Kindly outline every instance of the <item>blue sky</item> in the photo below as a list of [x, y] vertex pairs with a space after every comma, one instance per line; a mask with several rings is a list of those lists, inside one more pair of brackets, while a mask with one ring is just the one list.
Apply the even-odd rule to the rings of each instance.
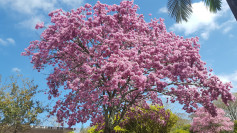
[[[215, 74], [219, 76], [224, 82], [231, 81], [234, 86], [232, 91], [236, 91], [237, 83], [237, 22], [229, 8], [228, 4], [224, 0], [222, 3], [222, 10], [214, 14], [210, 13], [201, 0], [195, 0], [193, 4], [193, 15], [190, 17], [189, 22], [184, 22], [180, 24], [176, 24], [174, 20], [167, 15], [166, 0], [135, 0], [135, 2], [140, 8], [137, 13], [144, 14], [146, 21], [148, 21], [152, 18], [164, 18], [168, 31], [172, 31], [176, 34], [187, 38], [197, 36], [200, 38], [201, 49], [200, 53], [202, 60], [206, 62], [208, 67], [213, 68]], [[0, 58], [1, 64], [0, 75], [5, 78], [18, 72], [29, 78], [34, 79], [36, 84], [38, 84], [40, 89], [47, 89], [46, 82], [46, 78], [49, 71], [47, 70], [39, 73], [35, 70], [34, 70], [29, 58], [20, 55], [29, 44], [29, 42], [38, 39], [42, 31], [34, 29], [35, 24], [43, 21], [46, 25], [50, 23], [50, 19], [47, 14], [51, 11], [60, 8], [66, 11], [76, 8], [87, 3], [94, 5], [97, 1], [93, 0], [0, 0]], [[102, 3], [113, 4], [118, 4], [121, 0], [103, 0]], [[48, 104], [47, 97], [41, 94], [36, 97], [46, 103]], [[153, 16], [148, 16], [150, 12]]]

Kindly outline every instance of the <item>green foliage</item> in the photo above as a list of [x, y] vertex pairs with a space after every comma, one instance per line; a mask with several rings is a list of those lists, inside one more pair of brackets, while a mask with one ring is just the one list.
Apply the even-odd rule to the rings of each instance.
[[171, 17], [175, 18], [176, 22], [180, 23], [183, 20], [187, 22], [188, 21], [188, 17], [190, 16], [192, 12], [192, 8], [191, 1], [189, 0], [168, 0], [167, 9], [168, 7], [169, 15], [171, 15]]
[[[94, 127], [90, 127], [87, 132], [88, 133], [100, 133], [105, 131], [103, 130], [102, 130], [96, 131], [97, 127], [98, 126], [92, 126]], [[114, 126], [114, 131], [116, 132], [120, 132], [121, 133], [126, 132], [126, 129], [121, 128], [120, 126], [116, 126], [115, 128]]]
[[[36, 124], [40, 121], [37, 118], [38, 114], [43, 112], [44, 110], [38, 101], [33, 101], [33, 97], [37, 92], [37, 88], [38, 86], [33, 84], [33, 81], [30, 81], [26, 79], [23, 79], [21, 75], [16, 76], [18, 77], [11, 77], [9, 81], [3, 84], [0, 81], [0, 101], [1, 99], [0, 106], [0, 132], [11, 131], [16, 133], [17, 132], [24, 132], [30, 128], [29, 124]], [[21, 82], [18, 81], [20, 80]]]
[[237, 120], [235, 120], [234, 123], [234, 133], [237, 133]]
[[[183, 20], [187, 22], [188, 20], [188, 19], [192, 13], [192, 0], [168, 0], [167, 6], [169, 14], [169, 15], [175, 19], [177, 23], [181, 23]], [[220, 10], [221, 10], [221, 0], [203, 0], [206, 6], [208, 7], [210, 12], [214, 12], [215, 13]]]
[[126, 132], [127, 130], [119, 126], [117, 126], [113, 129], [117, 132]]
[[98, 131], [96, 131], [97, 126], [92, 126], [94, 127], [90, 127], [88, 130], [88, 133], [98, 133]]
[[177, 126], [170, 132], [173, 133], [192, 133], [194, 132], [190, 130], [191, 125], [189, 124], [185, 124], [187, 125]]
[[[130, 118], [128, 115], [125, 119], [126, 122], [123, 128], [126, 129], [126, 132], [144, 133], [163, 132], [170, 132], [171, 128], [174, 126], [178, 119], [178, 117], [169, 110], [166, 110], [165, 112], [166, 116], [169, 112], [170, 115], [168, 119], [165, 119], [165, 115], [159, 112], [159, 111], [164, 108], [160, 106], [156, 106], [152, 105], [151, 107], [150, 105], [150, 109], [146, 109], [140, 108], [141, 109], [143, 113], [141, 115], [137, 110], [133, 109], [132, 110], [134, 114], [135, 112], [136, 116], [135, 118]], [[160, 120], [166, 121], [164, 122], [166, 123], [165, 125], [157, 121], [150, 119], [149, 114], [152, 112], [157, 112], [156, 116], [157, 115], [159, 115]]]
[[189, 133], [189, 131], [181, 129], [176, 129], [176, 130], [171, 133]]
[[189, 124], [185, 125], [182, 127], [183, 130], [190, 131], [190, 129], [191, 125]]
[[[169, 110], [166, 110], [165, 112], [166, 116], [169, 112], [170, 117], [167, 119], [166, 120], [163, 114], [156, 114], [159, 115], [160, 120], [162, 120], [166, 121], [166, 125], [164, 125], [153, 120], [146, 116], [149, 116], [149, 113], [154, 112], [154, 111], [159, 112], [164, 107], [152, 105], [151, 104], [150, 109], [146, 109], [140, 108], [138, 109], [141, 109], [143, 113], [141, 114], [138, 113], [137, 108], [136, 109], [132, 108], [131, 111], [136, 114], [136, 118], [128, 116], [130, 115], [125, 115], [125, 119], [121, 122], [123, 123], [124, 121], [125, 123], [122, 127], [120, 126], [116, 126], [114, 129], [115, 132], [126, 133], [159, 133], [166, 133], [170, 132], [172, 128], [176, 123], [178, 119], [178, 117]], [[93, 126], [95, 127], [91, 127], [88, 131], [88, 133], [99, 133], [103, 132], [103, 130], [97, 131], [96, 132], [97, 126]]]
[[221, 0], [204, 0], [205, 5], [209, 7], [210, 12], [214, 12], [215, 13], [219, 10], [221, 10], [221, 2], [222, 4]]

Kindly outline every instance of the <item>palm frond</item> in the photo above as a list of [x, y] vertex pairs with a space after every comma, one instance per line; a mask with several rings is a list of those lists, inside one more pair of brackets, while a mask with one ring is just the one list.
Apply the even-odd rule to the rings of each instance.
[[183, 20], [186, 21], [188, 21], [188, 18], [191, 14], [192, 13], [192, 9], [191, 0], [168, 0], [167, 8], [168, 8], [169, 15], [171, 15], [171, 17], [175, 18], [176, 22], [179, 23]]
[[221, 10], [221, 2], [222, 4], [221, 0], [204, 0], [205, 4], [205, 5], [209, 7], [210, 12], [214, 12], [214, 13], [218, 11], [216, 10]]

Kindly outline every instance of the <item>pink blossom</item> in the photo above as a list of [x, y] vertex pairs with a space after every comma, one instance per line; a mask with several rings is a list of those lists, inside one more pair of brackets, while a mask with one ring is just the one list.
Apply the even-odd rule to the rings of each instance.
[[84, 7], [86, 8], [90, 8], [92, 6], [90, 4], [86, 3]]
[[35, 29], [43, 28], [44, 26], [44, 22], [43, 22], [36, 24]]
[[225, 112], [222, 109], [218, 108], [217, 111], [217, 116], [213, 117], [207, 112], [205, 108], [201, 107], [196, 111], [194, 115], [193, 122], [191, 124], [191, 129], [196, 132], [201, 133], [216, 133], [222, 131], [233, 131], [233, 128], [234, 124], [229, 118], [225, 116]]
[[[49, 89], [49, 98], [58, 96], [64, 94], [64, 99], [55, 105], [51, 115], [57, 114], [59, 122], [67, 120], [70, 127], [76, 123], [85, 122], [89, 120], [93, 121], [94, 126], [98, 122], [109, 121], [109, 113], [112, 118], [121, 114], [120, 110], [128, 111], [131, 106], [146, 105], [145, 101], [149, 100], [154, 104], [162, 104], [160, 93], [173, 97], [169, 100], [173, 102], [177, 101], [183, 105], [183, 109], [190, 113], [195, 111], [199, 105], [203, 105], [212, 116], [217, 116], [217, 111], [212, 101], [221, 96], [223, 101], [226, 103], [234, 98], [229, 91], [232, 87], [230, 83], [223, 84], [219, 78], [207, 70], [206, 63], [202, 61], [199, 52], [200, 47], [197, 37], [186, 39], [167, 31], [163, 19], [153, 19], [149, 22], [146, 22], [143, 15], [137, 13], [138, 6], [133, 4], [133, 1], [123, 1], [118, 5], [109, 5], [98, 2], [93, 6], [86, 4], [85, 6], [69, 12], [64, 12], [61, 8], [50, 13], [52, 26], [51, 24], [42, 32], [40, 40], [32, 41], [29, 46], [22, 55], [31, 57], [31, 62], [39, 72], [49, 66], [49, 68], [56, 68], [50, 71], [47, 81]], [[42, 23], [36, 25], [36, 29], [44, 27]], [[67, 91], [60, 90], [62, 88]]]

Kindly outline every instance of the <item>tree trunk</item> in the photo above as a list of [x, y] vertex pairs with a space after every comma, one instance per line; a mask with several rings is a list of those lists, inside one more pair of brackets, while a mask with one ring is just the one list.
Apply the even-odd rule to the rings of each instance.
[[107, 125], [104, 130], [104, 133], [112, 133], [113, 130], [109, 127]]
[[110, 112], [110, 114], [106, 116], [109, 116], [105, 118], [105, 126], [104, 133], [112, 133], [113, 131], [114, 126], [113, 128], [114, 120], [114, 111], [112, 111], [112, 109], [108, 112]]
[[113, 121], [114, 117], [110, 117], [112, 116], [106, 118], [108, 119], [105, 121], [105, 126], [104, 133], [112, 133], [113, 129]]
[[15, 133], [17, 133], [17, 125], [15, 123], [14, 132]]

